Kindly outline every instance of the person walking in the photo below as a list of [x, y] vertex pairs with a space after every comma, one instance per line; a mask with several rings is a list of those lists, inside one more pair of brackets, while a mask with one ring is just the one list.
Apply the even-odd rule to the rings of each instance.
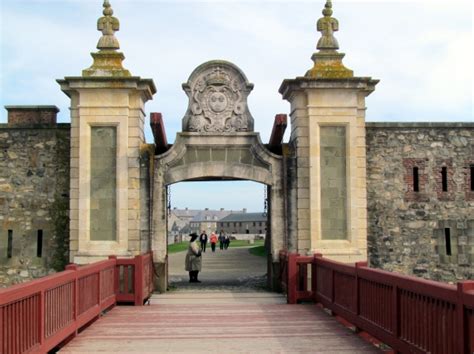
[[198, 279], [198, 274], [202, 267], [202, 262], [201, 251], [198, 246], [196, 241], [198, 237], [197, 233], [192, 233], [189, 235], [191, 238], [189, 244], [187, 253], [185, 259], [185, 270], [189, 272], [189, 283], [202, 283]]
[[224, 249], [228, 249], [228, 248], [230, 244], [230, 236], [227, 234], [225, 234], [224, 243]]
[[225, 235], [224, 230], [221, 229], [221, 231], [219, 235], [219, 245], [221, 250], [225, 249], [224, 248]]
[[213, 231], [210, 236], [210, 240], [212, 252], [215, 252], [216, 244], [218, 239], [216, 234]]
[[199, 237], [199, 238], [201, 249], [202, 252], [206, 252], [206, 248], [208, 237], [205, 230], [203, 230]]

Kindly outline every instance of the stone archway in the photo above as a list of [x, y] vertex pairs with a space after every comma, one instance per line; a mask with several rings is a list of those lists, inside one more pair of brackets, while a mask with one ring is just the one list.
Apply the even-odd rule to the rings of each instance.
[[247, 180], [262, 183], [268, 187], [269, 205], [269, 221], [270, 251], [268, 273], [271, 286], [275, 283], [275, 268], [278, 261], [278, 251], [284, 248], [284, 201], [282, 157], [271, 152], [262, 144], [258, 133], [253, 132], [253, 120], [247, 107], [247, 97], [253, 87], [239, 68], [233, 64], [222, 61], [211, 61], [201, 65], [192, 73], [187, 84], [182, 85], [190, 99], [188, 110], [183, 120], [183, 132], [179, 133], [173, 146], [163, 154], [155, 156], [154, 167], [152, 225], [152, 247], [155, 265], [160, 276], [157, 285], [159, 290], [164, 291], [167, 285], [167, 246], [166, 187], [177, 182], [197, 180], [205, 181], [214, 180]]

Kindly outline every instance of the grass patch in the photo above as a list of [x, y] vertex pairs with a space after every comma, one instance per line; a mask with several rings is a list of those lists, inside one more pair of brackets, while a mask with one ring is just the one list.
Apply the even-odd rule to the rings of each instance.
[[263, 246], [264, 244], [264, 240], [255, 240], [253, 244], [251, 244], [246, 240], [232, 240], [230, 243], [230, 248], [235, 247], [245, 247], [252, 246], [250, 247], [257, 246]]
[[[246, 240], [233, 240], [230, 244], [229, 248], [238, 247], [246, 247], [251, 246], [252, 248], [251, 249], [255, 248], [264, 247], [264, 240], [257, 240], [253, 243], [255, 244], [251, 244]], [[169, 254], [186, 251], [188, 248], [189, 242], [180, 242], [182, 243], [177, 243], [168, 245], [168, 254]], [[219, 243], [217, 243], [216, 248], [219, 248]], [[207, 247], [210, 248], [210, 244], [209, 241]]]
[[182, 243], [177, 243], [168, 245], [168, 254], [180, 252], [185, 251], [188, 249], [189, 242], [180, 242]]
[[249, 253], [256, 256], [262, 257], [266, 257], [267, 255], [267, 253], [264, 245], [259, 246], [253, 247], [249, 249]]

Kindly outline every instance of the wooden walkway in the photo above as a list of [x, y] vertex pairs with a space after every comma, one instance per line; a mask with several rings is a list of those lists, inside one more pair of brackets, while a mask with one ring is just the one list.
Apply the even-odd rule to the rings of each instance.
[[80, 334], [75, 339], [62, 349], [61, 353], [190, 353], [377, 353], [381, 352], [357, 336], [315, 305], [287, 305], [282, 295], [262, 292], [240, 293], [228, 291], [189, 291], [184, 291], [153, 296], [150, 306], [138, 307], [116, 307]]

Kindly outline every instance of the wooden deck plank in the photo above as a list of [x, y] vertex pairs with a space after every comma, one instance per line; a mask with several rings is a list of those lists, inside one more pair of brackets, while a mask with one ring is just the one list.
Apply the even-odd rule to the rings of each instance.
[[[267, 293], [195, 293], [187, 292], [178, 294], [154, 295], [151, 306], [137, 307], [116, 307], [79, 335], [63, 349], [60, 353], [162, 353], [166, 352], [195, 353], [344, 353], [378, 353], [378, 349], [361, 339], [322, 310], [313, 305], [286, 305], [279, 295]], [[252, 299], [260, 302], [251, 303]], [[266, 297], [268, 303], [263, 303]]]

